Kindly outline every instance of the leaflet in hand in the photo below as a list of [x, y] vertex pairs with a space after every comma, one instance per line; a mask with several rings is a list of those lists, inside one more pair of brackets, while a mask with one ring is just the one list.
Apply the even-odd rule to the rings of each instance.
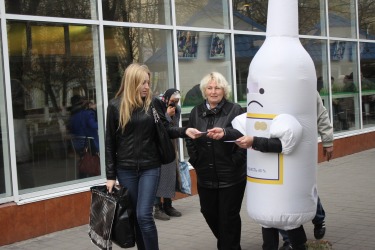
[[204, 132], [199, 132], [196, 134], [207, 134], [209, 132], [206, 131], [202, 131]]

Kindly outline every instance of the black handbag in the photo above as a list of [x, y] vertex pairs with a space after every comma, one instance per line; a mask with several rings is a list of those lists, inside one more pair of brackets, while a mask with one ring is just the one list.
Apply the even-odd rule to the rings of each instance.
[[94, 186], [90, 189], [92, 194], [89, 224], [89, 236], [94, 244], [101, 249], [112, 249], [112, 242], [123, 248], [129, 248], [135, 246], [134, 214], [130, 202], [130, 198], [127, 189], [122, 187], [114, 187], [112, 193], [108, 193], [105, 184], [100, 186]]
[[176, 160], [175, 148], [168, 134], [166, 129], [163, 124], [158, 113], [153, 105], [151, 105], [152, 112], [154, 117], [157, 133], [158, 144], [158, 148], [160, 155], [160, 159], [162, 164], [168, 164]]
[[118, 197], [117, 201], [117, 205], [114, 217], [112, 228], [111, 238], [112, 242], [121, 247], [122, 248], [129, 248], [135, 246], [135, 230], [134, 223], [135, 219], [134, 217], [135, 215], [131, 205], [130, 195], [128, 189], [121, 187], [118, 189], [114, 186], [114, 191], [117, 197]]

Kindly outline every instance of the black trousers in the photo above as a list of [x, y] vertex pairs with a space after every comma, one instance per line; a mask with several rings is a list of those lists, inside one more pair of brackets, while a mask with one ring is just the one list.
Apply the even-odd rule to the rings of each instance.
[[214, 189], [209, 189], [198, 186], [198, 190], [201, 208], [201, 211], [208, 225], [217, 239], [217, 248], [221, 250], [240, 250], [241, 248], [240, 244], [241, 236], [241, 221], [240, 212], [246, 184], [246, 179], [244, 181], [231, 187]]
[[[262, 247], [263, 250], [278, 250], [279, 242], [279, 229], [275, 228], [266, 228], [262, 227], [263, 244]], [[302, 250], [306, 249], [304, 244], [307, 240], [307, 239], [303, 226], [301, 225], [300, 227], [290, 230], [285, 231], [288, 235], [291, 244], [294, 250], [295, 249]]]

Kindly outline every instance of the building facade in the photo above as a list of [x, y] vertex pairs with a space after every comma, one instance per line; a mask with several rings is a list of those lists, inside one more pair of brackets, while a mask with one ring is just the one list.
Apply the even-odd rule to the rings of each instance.
[[[151, 88], [156, 97], [172, 86], [181, 89], [182, 125], [186, 123], [190, 110], [201, 98], [197, 85], [203, 76], [212, 71], [218, 71], [224, 75], [232, 87], [232, 100], [246, 107], [246, 86], [249, 64], [265, 39], [268, 0], [140, 0], [136, 1], [116, 0], [0, 0], [0, 72], [0, 116], [1, 120], [0, 167], [0, 224], [9, 226], [0, 228], [0, 245], [87, 223], [87, 215], [90, 199], [88, 191], [90, 186], [105, 182], [104, 152], [104, 130], [107, 104], [119, 88], [124, 69], [132, 62], [144, 63], [151, 69]], [[299, 32], [301, 42], [314, 61], [318, 80], [317, 87], [326, 107], [329, 111], [335, 134], [335, 158], [344, 155], [375, 147], [375, 4], [373, 0], [299, 0]], [[101, 163], [100, 175], [82, 175], [78, 170], [79, 155], [76, 146], [76, 137], [72, 134], [70, 121], [77, 96], [85, 97], [96, 114], [98, 127], [96, 137]], [[180, 144], [180, 155], [182, 159], [188, 157], [181, 139]]]

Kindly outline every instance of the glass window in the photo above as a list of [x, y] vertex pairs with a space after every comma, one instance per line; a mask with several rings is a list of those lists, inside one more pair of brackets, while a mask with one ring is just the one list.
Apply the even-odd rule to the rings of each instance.
[[328, 67], [327, 44], [326, 40], [308, 39], [300, 39], [302, 44], [311, 57], [314, 63], [316, 71], [317, 77], [317, 90], [320, 94], [322, 98], [324, 105], [328, 111], [330, 110], [329, 95], [329, 90]]
[[[253, 1], [247, 0], [232, 0], [233, 8], [233, 23], [234, 29], [240, 30], [259, 31], [266, 32], [268, 0], [257, 0]], [[320, 36], [326, 34], [325, 26], [324, 1], [322, 0], [308, 0], [299, 3], [299, 33], [305, 35], [313, 35]]]
[[[179, 76], [181, 96], [182, 112], [182, 125], [186, 127], [190, 112], [193, 107], [203, 102], [203, 98], [202, 93], [199, 87], [200, 82], [204, 76], [214, 71], [221, 73], [232, 87], [233, 92], [232, 66], [231, 59], [231, 52], [230, 35], [221, 33], [200, 32], [194, 31], [177, 31]], [[188, 156], [186, 148], [184, 146], [184, 155]], [[231, 100], [233, 100], [233, 95], [231, 95]]]
[[204, 32], [184, 31], [177, 31], [178, 37], [179, 54], [178, 54], [181, 92], [182, 96], [181, 101], [183, 109], [182, 114], [189, 114], [192, 108], [203, 101], [203, 98], [199, 86], [201, 79], [206, 75], [213, 71], [220, 72], [227, 80], [229, 84], [233, 84], [232, 80], [230, 54], [230, 38], [229, 34]]
[[[0, 81], [0, 133], [1, 131], [0, 142], [0, 198], [8, 197], [12, 195], [11, 182], [11, 175], [9, 159], [9, 153], [8, 151], [9, 147], [8, 140], [8, 129], [6, 117], [6, 107], [5, 94], [3, 74], [1, 74]], [[3, 61], [1, 56], [0, 59], [0, 69], [3, 70]], [[2, 56], [2, 42], [0, 38], [0, 52]]]
[[364, 127], [375, 126], [375, 43], [360, 43], [360, 57], [361, 79], [362, 101], [362, 113], [363, 123]]
[[330, 53], [331, 57], [330, 60], [331, 64], [332, 102], [333, 124], [335, 132], [346, 130], [359, 129], [359, 105], [358, 82], [359, 76], [357, 68], [358, 63], [357, 56], [357, 47], [355, 42], [341, 41], [336, 41], [332, 40], [330, 43]]
[[358, 0], [358, 9], [359, 35], [361, 39], [369, 39], [374, 40], [375, 38], [375, 15], [374, 17], [375, 9], [375, 5], [373, 0]]
[[[7, 146], [7, 130], [5, 116], [3, 111], [2, 109], [1, 118], [1, 125], [0, 123], [1, 134], [0, 141], [1, 139], [0, 150], [0, 199], [11, 195], [11, 178], [9, 164], [7, 164], [3, 161], [7, 158], [6, 150], [5, 150]], [[1, 96], [2, 107], [3, 105], [4, 107], [4, 96]]]
[[267, 12], [268, 4], [268, 0], [259, 0], [255, 1], [249, 0], [232, 0], [233, 10], [233, 25], [234, 29], [240, 30], [257, 31], [266, 32]]
[[170, 0], [152, 0], [142, 1], [110, 0], [106, 0], [102, 2], [103, 19], [111, 21], [131, 22], [138, 23], [161, 24], [171, 24], [171, 13]]
[[235, 49], [235, 60], [236, 70], [237, 92], [237, 97], [238, 101], [242, 106], [246, 107], [247, 93], [247, 79], [249, 70], [249, 66], [252, 60], [262, 45], [266, 37], [262, 36], [240, 35], [234, 35]]
[[330, 0], [326, 2], [328, 2], [329, 16], [329, 25], [330, 37], [356, 38], [356, 13], [355, 0]]
[[305, 1], [299, 1], [299, 34], [305, 35], [309, 35], [322, 36], [326, 35], [326, 28], [325, 2], [324, 0], [309, 0]]
[[[83, 178], [92, 177], [79, 170], [79, 161], [85, 147], [94, 154], [99, 152], [98, 128], [102, 129], [103, 118], [97, 119], [103, 117], [101, 107], [97, 115], [95, 103], [101, 103], [100, 93], [96, 92], [101, 87], [100, 76], [100, 71], [93, 66], [99, 64], [97, 28], [93, 26], [61, 24], [46, 24], [35, 22], [25, 22], [9, 21], [7, 25], [9, 45], [9, 57], [15, 144], [17, 167], [20, 190], [29, 190], [36, 191], [47, 185], [61, 186], [61, 183], [73, 181]], [[76, 137], [89, 138], [90, 144], [85, 140], [77, 146]]]
[[6, 12], [12, 14], [32, 15], [41, 16], [46, 16], [68, 18], [93, 19], [97, 19], [97, 5], [96, 0], [82, 0], [78, 1], [74, 0], [41, 0], [37, 1], [33, 0], [16, 1], [12, 0], [5, 0]]
[[229, 11], [228, 0], [203, 0], [199, 1], [193, 0], [175, 0], [176, 12], [176, 19], [177, 25], [182, 26], [202, 27], [209, 28], [216, 28], [229, 29]]
[[120, 86], [123, 73], [126, 67], [133, 62], [143, 63], [147, 65], [152, 73], [151, 78], [151, 88], [155, 96], [159, 95], [169, 88], [174, 86], [173, 54], [172, 37], [172, 32], [167, 30], [148, 29], [138, 28], [104, 27], [105, 39], [105, 52], [107, 67], [107, 84], [108, 98], [111, 99], [114, 97]]

